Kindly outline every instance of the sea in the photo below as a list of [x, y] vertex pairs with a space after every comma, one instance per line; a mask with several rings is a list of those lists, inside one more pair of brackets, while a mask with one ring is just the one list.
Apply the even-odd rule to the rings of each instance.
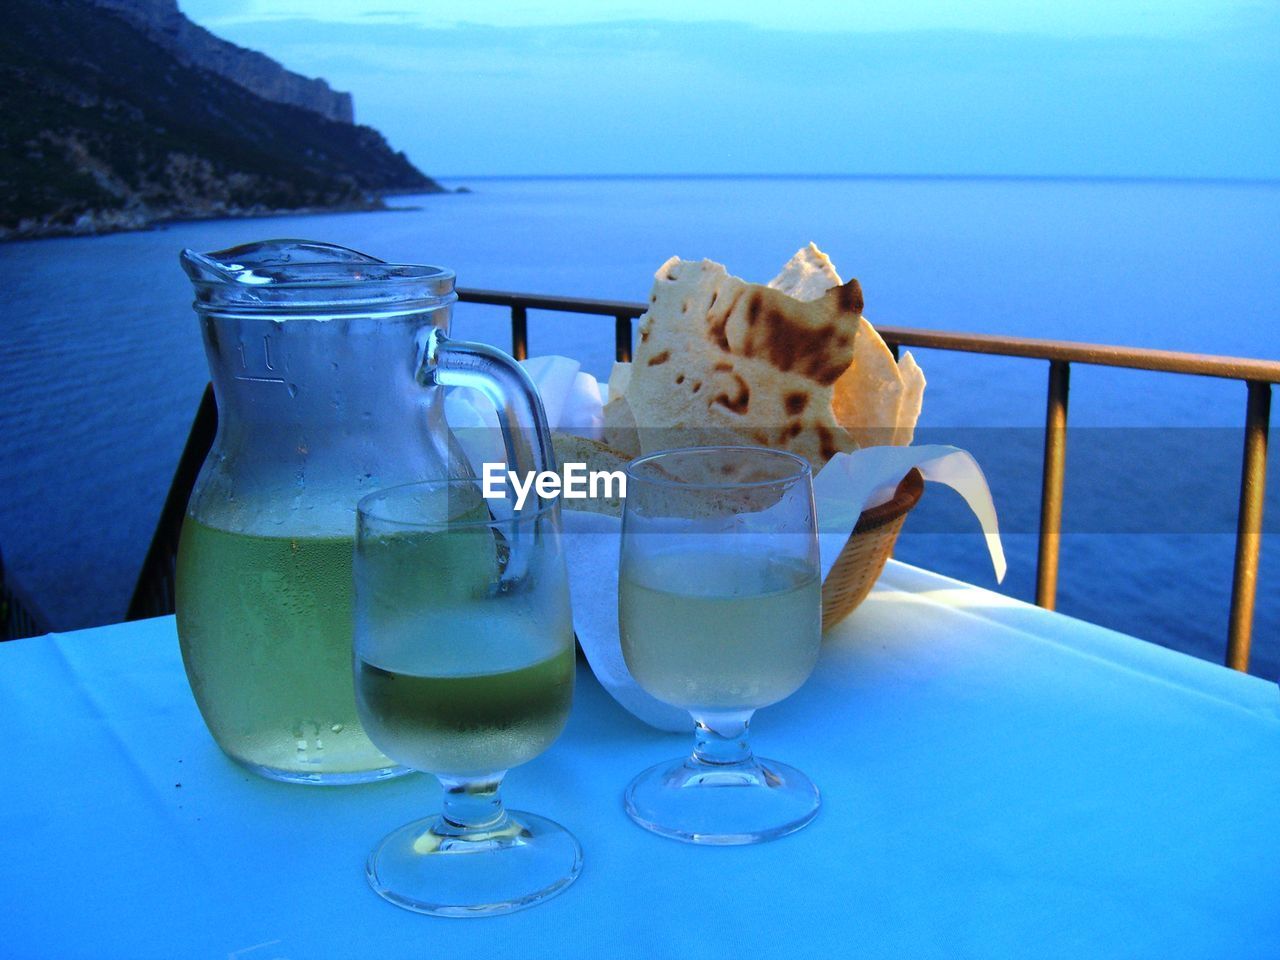
[[[1272, 359], [1280, 357], [1280, 182], [958, 178], [774, 177], [552, 178], [446, 179], [471, 191], [392, 198], [387, 211], [172, 223], [146, 232], [8, 243], [0, 246], [0, 546], [7, 573], [23, 584], [58, 630], [121, 619], [208, 373], [179, 250], [210, 251], [254, 240], [291, 236], [340, 243], [388, 260], [446, 265], [457, 271], [460, 286], [637, 301], [646, 300], [656, 268], [669, 257], [711, 258], [745, 279], [767, 282], [799, 247], [813, 240], [846, 277], [859, 277], [872, 324], [1038, 337]], [[1219, 662], [1225, 651], [1246, 398], [1241, 382], [1076, 365], [1072, 367], [1058, 610], [1176, 649]], [[1007, 579], [997, 585], [978, 528], [952, 491], [932, 483], [899, 540], [898, 558], [1027, 600], [1034, 595], [1047, 363], [915, 349], [928, 381], [917, 442], [951, 443], [973, 451], [992, 485], [1010, 564]], [[1251, 671], [1269, 678], [1280, 675], [1280, 462], [1272, 449]], [[603, 380], [611, 367], [614, 331], [610, 319], [534, 312], [529, 321], [530, 353], [570, 355]], [[454, 311], [453, 334], [509, 346], [508, 314], [499, 308], [460, 304]]]

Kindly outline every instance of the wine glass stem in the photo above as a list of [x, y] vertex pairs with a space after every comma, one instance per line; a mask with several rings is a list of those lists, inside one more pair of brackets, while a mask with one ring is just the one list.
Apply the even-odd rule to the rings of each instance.
[[462, 837], [499, 830], [507, 824], [507, 815], [500, 796], [500, 787], [505, 771], [474, 778], [453, 777], [436, 775], [444, 789], [442, 817], [439, 825], [436, 829], [438, 833]]
[[695, 716], [695, 745], [692, 758], [698, 762], [714, 765], [738, 764], [751, 761], [752, 753], [749, 741], [749, 722], [754, 710], [738, 713], [706, 713]]

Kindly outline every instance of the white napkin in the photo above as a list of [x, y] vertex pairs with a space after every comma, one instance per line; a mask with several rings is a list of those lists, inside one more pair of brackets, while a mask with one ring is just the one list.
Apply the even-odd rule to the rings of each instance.
[[[543, 356], [520, 361], [538, 389], [551, 428], [597, 440], [603, 440], [603, 409], [607, 387], [602, 387], [594, 376], [582, 371], [580, 362], [559, 356]], [[506, 457], [495, 409], [489, 399], [479, 391], [464, 387], [449, 387], [446, 394], [445, 407], [446, 420], [474, 465], [505, 462]]]
[[998, 582], [1002, 582], [1008, 568], [999, 535], [996, 511], [985, 476], [976, 461], [967, 451], [947, 445], [869, 447], [854, 452], [837, 454], [813, 478], [823, 578], [829, 572], [862, 511], [890, 500], [903, 477], [913, 468], [919, 469], [925, 479], [950, 486], [961, 495], [980, 522]]
[[[968, 452], [950, 445], [873, 447], [835, 456], [814, 478], [822, 574], [826, 576], [863, 510], [889, 500], [902, 479], [914, 466], [928, 480], [946, 484], [960, 493], [981, 523], [998, 581], [1003, 579], [1006, 569], [994, 504], [982, 470]], [[644, 692], [631, 678], [621, 652], [617, 615], [620, 520], [605, 515], [562, 509], [564, 543], [572, 596], [574, 627], [595, 676], [620, 704], [646, 723], [662, 729], [686, 733], [691, 722], [687, 712], [664, 703]], [[602, 429], [604, 392], [597, 380], [569, 358], [548, 356], [522, 362], [540, 392], [552, 429], [599, 439]], [[496, 429], [466, 429], [472, 427], [497, 427], [491, 404], [477, 392], [461, 389], [451, 391], [446, 403], [447, 420], [476, 462], [501, 462], [504, 457]]]

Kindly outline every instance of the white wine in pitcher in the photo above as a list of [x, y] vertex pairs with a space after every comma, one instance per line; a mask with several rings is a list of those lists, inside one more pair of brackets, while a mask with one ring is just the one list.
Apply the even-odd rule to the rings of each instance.
[[242, 763], [302, 779], [394, 766], [368, 739], [357, 719], [351, 670], [352, 644], [352, 537], [267, 537], [218, 531], [188, 517], [184, 526], [177, 564], [178, 622], [182, 653], [191, 687], [212, 734], [224, 751]]

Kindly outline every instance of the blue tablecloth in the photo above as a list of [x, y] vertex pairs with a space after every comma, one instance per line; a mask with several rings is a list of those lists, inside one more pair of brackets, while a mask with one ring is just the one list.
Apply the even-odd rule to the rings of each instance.
[[558, 898], [525, 912], [483, 920], [446, 920], [413, 915], [381, 901], [366, 886], [362, 867], [369, 848], [391, 828], [437, 807], [439, 789], [423, 775], [357, 788], [311, 788], [270, 783], [245, 773], [217, 751], [201, 723], [182, 672], [172, 617], [0, 644], [0, 711], [4, 729], [0, 816], [0, 953], [7, 957], [242, 957], [251, 960], [363, 957], [716, 957], [784, 955], [803, 947], [814, 957], [1280, 957], [1280, 698], [1274, 685], [899, 564], [892, 564], [871, 599], [829, 637], [819, 669], [801, 693], [757, 715], [753, 736], [758, 752], [798, 765], [820, 785], [825, 803], [817, 820], [797, 835], [750, 848], [699, 848], [651, 836], [632, 825], [621, 808], [620, 792], [634, 772], [687, 749], [686, 738], [653, 732], [616, 706], [584, 671], [568, 730], [545, 755], [508, 775], [506, 800], [563, 822], [582, 840], [586, 864], [578, 882]]

